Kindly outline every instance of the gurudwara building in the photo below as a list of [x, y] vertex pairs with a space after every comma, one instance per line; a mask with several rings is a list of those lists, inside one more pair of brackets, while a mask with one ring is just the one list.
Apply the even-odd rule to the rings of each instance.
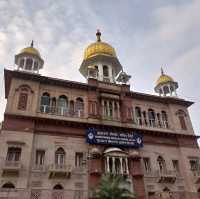
[[97, 187], [102, 175], [106, 173], [123, 176], [126, 180], [126, 186], [141, 199], [165, 198], [172, 199], [186, 199], [199, 198], [200, 186], [200, 155], [196, 137], [194, 133], [188, 110], [193, 102], [182, 99], [177, 96], [178, 83], [162, 71], [156, 82], [155, 89], [157, 95], [153, 95], [131, 91], [128, 83], [131, 76], [124, 72], [123, 68], [118, 59], [114, 48], [101, 40], [101, 33], [97, 31], [97, 41], [89, 45], [84, 52], [84, 57], [79, 69], [81, 74], [86, 78], [87, 83], [83, 83], [48, 77], [38, 73], [43, 67], [44, 61], [38, 50], [34, 46], [32, 42], [30, 47], [23, 48], [15, 57], [16, 70], [4, 70], [6, 107], [0, 133], [0, 199], [88, 199], [93, 197], [92, 191]]

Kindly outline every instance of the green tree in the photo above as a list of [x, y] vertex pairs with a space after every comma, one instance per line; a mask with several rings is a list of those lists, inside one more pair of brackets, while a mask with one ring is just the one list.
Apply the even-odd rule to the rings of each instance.
[[119, 176], [107, 174], [102, 177], [102, 178], [99, 186], [97, 191], [94, 194], [94, 199], [136, 199], [136, 196], [128, 190], [125, 186], [127, 182], [126, 181], [123, 177], [118, 175]]

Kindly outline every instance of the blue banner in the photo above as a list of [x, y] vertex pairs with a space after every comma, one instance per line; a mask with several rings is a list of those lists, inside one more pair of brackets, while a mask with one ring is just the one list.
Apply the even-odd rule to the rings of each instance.
[[134, 133], [132, 133], [112, 132], [100, 130], [98, 130], [94, 128], [88, 128], [87, 133], [87, 143], [92, 144], [98, 144], [114, 146], [118, 146], [134, 148], [138, 148], [143, 147], [143, 142], [142, 135], [138, 134], [133, 132]]

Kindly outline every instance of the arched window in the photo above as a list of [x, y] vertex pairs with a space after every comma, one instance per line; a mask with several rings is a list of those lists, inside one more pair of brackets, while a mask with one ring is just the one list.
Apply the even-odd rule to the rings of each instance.
[[62, 190], [63, 188], [63, 186], [59, 184], [57, 184], [52, 188], [55, 190]]
[[27, 70], [31, 70], [32, 69], [33, 61], [31, 58], [29, 58], [26, 60], [26, 64], [25, 69]]
[[166, 171], [166, 164], [164, 159], [162, 158], [164, 157], [159, 156], [157, 159], [158, 166], [159, 170], [161, 173]]
[[14, 189], [15, 187], [15, 185], [13, 184], [14, 183], [9, 182], [5, 183], [2, 187], [3, 188], [10, 189]]
[[118, 107], [118, 103], [116, 101], [114, 104], [114, 111], [115, 119], [119, 119]]
[[55, 153], [55, 164], [58, 165], [64, 165], [65, 163], [65, 153], [64, 149], [60, 147], [60, 148], [57, 149]]
[[20, 90], [18, 102], [18, 109], [21, 110], [26, 110], [27, 106], [28, 98], [28, 92], [29, 92], [28, 88], [24, 87], [23, 87], [21, 88], [20, 89]]
[[53, 188], [53, 190], [51, 198], [54, 199], [63, 199], [64, 197], [64, 193], [63, 186], [59, 184], [56, 184]]
[[103, 76], [105, 77], [109, 77], [109, 71], [108, 66], [104, 65], [103, 68]]
[[50, 97], [49, 93], [43, 93], [42, 98], [41, 96], [41, 100], [40, 111], [44, 113], [48, 113], [50, 110]]
[[177, 117], [178, 116], [180, 124], [182, 130], [187, 130], [187, 127], [185, 119], [186, 119], [187, 114], [182, 110], [178, 110], [176, 113]]
[[151, 127], [155, 127], [155, 113], [153, 109], [149, 109], [148, 112], [149, 124]]
[[82, 117], [84, 113], [84, 102], [82, 98], [78, 97], [76, 100], [76, 112], [78, 117]]
[[66, 114], [68, 110], [68, 100], [66, 96], [63, 95], [59, 97], [58, 102], [58, 111], [60, 115], [66, 115]]
[[20, 59], [19, 67], [22, 68], [24, 67], [24, 58]]
[[167, 113], [164, 111], [161, 112], [162, 118], [162, 120], [164, 128], [168, 128], [169, 127], [168, 122], [168, 120]]
[[139, 107], [135, 107], [136, 121], [138, 125], [142, 125], [142, 119], [141, 108]]

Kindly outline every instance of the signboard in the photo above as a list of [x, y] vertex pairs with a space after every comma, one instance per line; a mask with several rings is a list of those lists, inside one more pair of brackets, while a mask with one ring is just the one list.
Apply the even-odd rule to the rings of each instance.
[[114, 132], [104, 131], [98, 130], [94, 128], [89, 128], [87, 131], [87, 143], [92, 144], [100, 144], [105, 145], [118, 146], [134, 148], [138, 148], [143, 147], [143, 143], [142, 136], [139, 134], [133, 132], [133, 133]]

